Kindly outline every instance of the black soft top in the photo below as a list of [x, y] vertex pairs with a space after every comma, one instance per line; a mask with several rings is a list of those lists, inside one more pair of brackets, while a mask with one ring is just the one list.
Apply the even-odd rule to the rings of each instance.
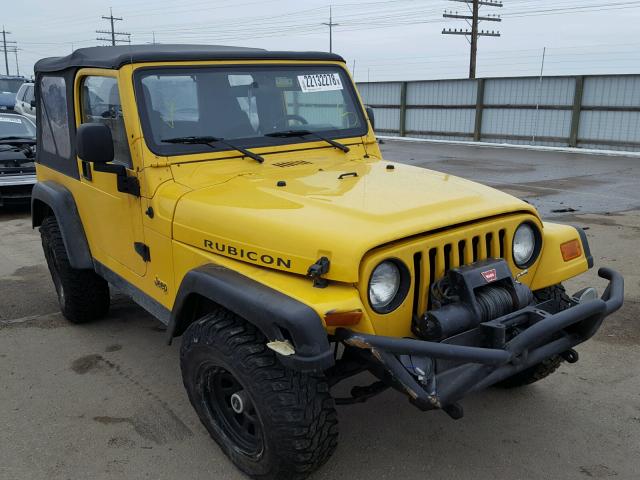
[[175, 61], [234, 60], [304, 60], [345, 61], [339, 55], [323, 52], [271, 51], [255, 48], [213, 45], [161, 44], [148, 44], [146, 45], [130, 45], [80, 48], [65, 57], [50, 57], [39, 60], [35, 65], [35, 72], [49, 72], [60, 71], [72, 68], [89, 67], [116, 69], [130, 63]]

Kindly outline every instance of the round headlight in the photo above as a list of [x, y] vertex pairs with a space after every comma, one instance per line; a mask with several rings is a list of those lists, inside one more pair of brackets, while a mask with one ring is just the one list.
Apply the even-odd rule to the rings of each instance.
[[533, 262], [537, 249], [537, 236], [533, 226], [528, 223], [523, 223], [516, 230], [513, 240], [513, 258], [516, 265], [521, 268], [526, 268]]
[[408, 272], [405, 272], [406, 268], [397, 261], [387, 260], [380, 263], [373, 271], [370, 278], [368, 295], [370, 304], [375, 311], [379, 313], [387, 313], [393, 310], [399, 306], [406, 296], [408, 283], [404, 277], [408, 277]]

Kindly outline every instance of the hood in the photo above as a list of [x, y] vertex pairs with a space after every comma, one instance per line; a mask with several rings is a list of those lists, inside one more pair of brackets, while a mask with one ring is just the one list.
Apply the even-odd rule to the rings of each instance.
[[284, 169], [265, 164], [254, 173], [227, 178], [209, 186], [203, 186], [202, 178], [207, 178], [207, 168], [216, 169], [215, 165], [209, 164], [199, 167], [199, 174], [180, 181], [195, 189], [182, 197], [175, 210], [174, 238], [187, 244], [252, 263], [302, 274], [322, 256], [329, 257], [331, 264], [326, 278], [347, 282], [357, 282], [360, 261], [366, 253], [377, 246], [436, 229], [504, 213], [527, 211], [537, 215], [533, 207], [516, 198], [491, 188], [450, 175], [402, 164], [383, 162], [344, 161], [323, 168], [311, 163]]

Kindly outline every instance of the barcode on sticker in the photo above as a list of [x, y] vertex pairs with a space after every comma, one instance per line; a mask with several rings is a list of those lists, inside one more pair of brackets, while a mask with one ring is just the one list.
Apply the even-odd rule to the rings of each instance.
[[339, 73], [321, 73], [319, 74], [298, 75], [298, 79], [302, 92], [316, 92], [323, 91], [342, 90], [343, 88]]

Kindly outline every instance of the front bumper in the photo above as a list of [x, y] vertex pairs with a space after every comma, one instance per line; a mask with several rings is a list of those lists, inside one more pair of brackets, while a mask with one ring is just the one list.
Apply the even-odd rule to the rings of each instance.
[[[347, 345], [368, 353], [380, 368], [377, 374], [408, 395], [411, 401], [422, 410], [446, 409], [469, 393], [486, 388], [555, 355], [561, 355], [592, 337], [599, 329], [605, 317], [619, 309], [623, 304], [624, 280], [620, 274], [608, 268], [601, 268], [598, 272], [599, 276], [610, 281], [601, 298], [580, 303], [556, 313], [551, 313], [542, 309], [543, 304], [527, 307], [494, 320], [482, 324], [476, 329], [456, 337], [455, 343], [425, 341], [414, 339], [387, 337], [359, 333], [343, 328], [336, 331], [337, 338]], [[520, 333], [507, 340], [504, 335], [505, 329], [517, 327]], [[428, 368], [430, 361], [433, 366], [432, 373], [425, 372]]]
[[26, 202], [30, 199], [33, 187], [37, 181], [35, 173], [31, 174], [17, 175], [0, 175], [0, 206], [7, 204], [21, 203]]

